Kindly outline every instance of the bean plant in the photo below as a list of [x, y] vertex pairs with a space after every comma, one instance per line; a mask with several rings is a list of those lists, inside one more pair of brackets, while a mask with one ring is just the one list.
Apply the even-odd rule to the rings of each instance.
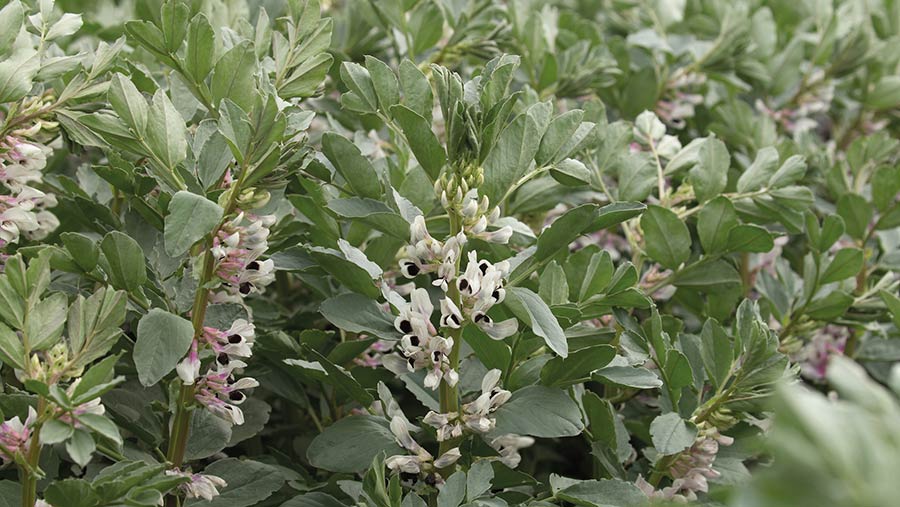
[[45, 507], [615, 507], [681, 504], [720, 506], [883, 506], [896, 504], [900, 405], [900, 3], [892, 0], [97, 0], [0, 0], [0, 506]]

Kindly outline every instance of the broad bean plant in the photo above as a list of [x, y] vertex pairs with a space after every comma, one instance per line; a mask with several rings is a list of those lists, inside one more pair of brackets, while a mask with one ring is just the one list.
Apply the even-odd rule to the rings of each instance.
[[689, 504], [717, 506], [883, 506], [896, 504], [900, 401], [900, 3], [890, 0], [596, 0], [0, 0], [0, 505], [31, 507], [590, 507]]

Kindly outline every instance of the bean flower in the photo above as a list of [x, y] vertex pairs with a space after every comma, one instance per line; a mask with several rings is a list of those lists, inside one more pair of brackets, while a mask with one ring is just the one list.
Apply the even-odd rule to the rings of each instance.
[[189, 481], [178, 485], [181, 492], [188, 498], [195, 498], [207, 500], [211, 500], [220, 494], [219, 490], [223, 488], [227, 487], [227, 482], [220, 477], [214, 475], [188, 472], [170, 469], [166, 471], [166, 475], [174, 477], [181, 477], [188, 478]]
[[28, 448], [32, 437], [32, 428], [37, 418], [34, 408], [29, 407], [28, 414], [24, 422], [17, 416], [10, 419], [0, 424], [0, 462], [6, 465], [17, 460], [17, 458], [23, 456], [28, 452]]

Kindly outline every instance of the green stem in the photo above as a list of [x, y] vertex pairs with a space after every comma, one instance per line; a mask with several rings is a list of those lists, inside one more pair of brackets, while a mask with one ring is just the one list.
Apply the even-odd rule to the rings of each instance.
[[[21, 468], [22, 502], [22, 507], [34, 507], [37, 499], [37, 484], [39, 477], [39, 465], [41, 449], [39, 437], [42, 423], [38, 422], [31, 428], [32, 436], [26, 456], [27, 466]], [[39, 396], [38, 402], [37, 413], [42, 414], [46, 409], [47, 403], [45, 399]]]
[[[231, 190], [231, 194], [224, 211], [222, 220], [216, 227], [205, 242], [203, 252], [205, 256], [200, 278], [191, 313], [191, 320], [194, 331], [194, 340], [198, 339], [202, 334], [210, 293], [208, 286], [215, 273], [215, 263], [210, 251], [214, 239], [227, 220], [229, 216], [235, 209], [248, 168], [243, 166], [239, 176]], [[181, 468], [184, 462], [185, 453], [189, 432], [194, 392], [195, 386], [182, 384], [180, 388], [174, 416], [170, 433], [169, 445], [166, 458], [173, 468]], [[174, 495], [169, 495], [166, 500], [166, 507], [178, 507], [178, 498]]]
[[[458, 384], [452, 387], [442, 378], [439, 388], [440, 411], [444, 414], [453, 412], [459, 414], [459, 401]], [[453, 340], [453, 344], [449, 358], [449, 365], [452, 370], [458, 371], [460, 350], [462, 339], [462, 328], [449, 330], [448, 334]], [[458, 234], [462, 229], [462, 222], [456, 209], [448, 209], [451, 229], [451, 236]], [[447, 291], [447, 297], [452, 299], [461, 309], [461, 298], [458, 290], [453, 283]], [[439, 456], [452, 449], [454, 442], [450, 440], [440, 442], [439, 448]], [[457, 258], [457, 272], [459, 261]]]

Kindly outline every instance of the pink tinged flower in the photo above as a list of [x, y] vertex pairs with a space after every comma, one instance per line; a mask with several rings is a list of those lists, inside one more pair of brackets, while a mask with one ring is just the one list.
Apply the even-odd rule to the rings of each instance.
[[31, 428], [38, 417], [33, 407], [29, 407], [28, 411], [28, 415], [23, 423], [18, 416], [12, 418], [0, 424], [0, 446], [0, 460], [3, 464], [7, 464], [13, 461], [15, 455], [23, 455], [27, 453], [32, 434]]
[[189, 478], [191, 480], [178, 486], [181, 491], [187, 498], [200, 498], [208, 501], [212, 500], [220, 494], [218, 490], [227, 486], [227, 482], [223, 479], [217, 476], [206, 474], [193, 474], [176, 470], [167, 470], [166, 474], [170, 476], [176, 476]]
[[198, 402], [219, 417], [235, 425], [241, 425], [244, 421], [243, 413], [238, 406], [245, 401], [246, 395], [241, 390], [257, 387], [258, 383], [254, 378], [246, 377], [234, 381], [233, 376], [229, 370], [217, 371], [210, 370], [205, 376], [201, 377], [197, 383], [195, 398]]
[[200, 375], [200, 363], [198, 351], [198, 344], [197, 340], [194, 340], [191, 345], [188, 355], [176, 366], [176, 372], [184, 385], [193, 385], [195, 381]]

